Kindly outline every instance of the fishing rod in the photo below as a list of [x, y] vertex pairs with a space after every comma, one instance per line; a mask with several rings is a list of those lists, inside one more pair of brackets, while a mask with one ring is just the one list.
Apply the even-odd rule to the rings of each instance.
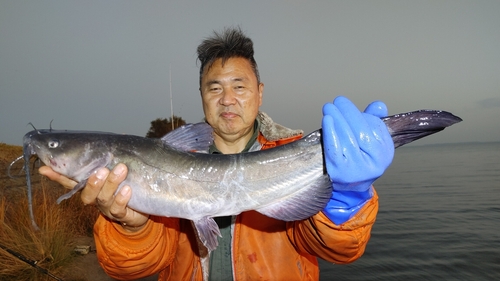
[[44, 274], [45, 274], [54, 279], [60, 281], [64, 281], [64, 280], [56, 276], [50, 272], [48, 270], [37, 265], [37, 261], [32, 260], [13, 250], [12, 250], [1, 244], [0, 243], [0, 248], [1, 248], [14, 256], [20, 260], [30, 265], [36, 269]]

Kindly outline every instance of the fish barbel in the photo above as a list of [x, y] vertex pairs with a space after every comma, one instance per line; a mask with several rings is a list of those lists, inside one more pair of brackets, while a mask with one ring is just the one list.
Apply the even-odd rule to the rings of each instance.
[[[213, 217], [235, 215], [248, 210], [254, 210], [275, 219], [290, 221], [305, 219], [321, 211], [330, 199], [333, 186], [325, 169], [320, 129], [299, 140], [267, 150], [237, 154], [214, 154], [198, 153], [192, 151], [207, 151], [212, 141], [212, 129], [206, 122], [179, 127], [159, 140], [137, 136], [98, 132], [81, 131], [35, 130], [27, 133], [23, 139], [23, 149], [32, 223], [36, 228], [31, 203], [31, 182], [29, 168], [29, 157], [35, 153], [44, 164], [49, 166], [55, 171], [78, 182], [74, 189], [59, 198], [58, 202], [70, 197], [85, 186], [87, 179], [101, 167], [112, 169], [119, 162], [128, 166], [128, 176], [119, 186], [129, 185], [133, 191], [128, 207], [140, 212], [153, 215], [183, 218], [192, 220], [200, 239], [210, 252], [217, 247], [217, 235], [221, 235]], [[396, 147], [437, 132], [460, 121], [459, 117], [444, 111], [421, 110], [382, 118], [388, 128]]]

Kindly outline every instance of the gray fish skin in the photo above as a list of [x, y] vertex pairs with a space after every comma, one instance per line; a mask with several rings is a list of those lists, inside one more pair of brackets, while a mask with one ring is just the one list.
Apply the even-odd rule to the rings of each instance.
[[[193, 221], [201, 240], [210, 251], [217, 247], [217, 236], [221, 233], [212, 217], [235, 215], [250, 209], [280, 220], [289, 221], [305, 219], [321, 211], [331, 198], [332, 186], [324, 167], [320, 129], [297, 141], [268, 150], [239, 154], [219, 154], [213, 155], [189, 152], [193, 150], [206, 150], [212, 141], [211, 127], [204, 123], [181, 127], [161, 139], [150, 139], [137, 136], [95, 132], [75, 131], [33, 130], [24, 136], [23, 143], [26, 175], [29, 193], [31, 188], [28, 160], [30, 155], [35, 154], [55, 171], [79, 182], [72, 191], [62, 196], [59, 201], [70, 197], [84, 186], [88, 177], [102, 167], [112, 168], [119, 163], [125, 163], [129, 170], [127, 178], [120, 186], [129, 185], [132, 189], [132, 195], [128, 207], [147, 214], [188, 219]], [[448, 112], [423, 110], [382, 118], [392, 135], [396, 147], [441, 130], [462, 120]]]

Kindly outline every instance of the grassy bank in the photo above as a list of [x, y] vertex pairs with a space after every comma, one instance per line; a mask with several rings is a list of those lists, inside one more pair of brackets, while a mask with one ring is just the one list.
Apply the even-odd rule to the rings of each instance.
[[[92, 226], [97, 216], [98, 212], [94, 206], [83, 206], [78, 195], [57, 205], [55, 201], [61, 195], [67, 192], [63, 187], [40, 176], [36, 170], [32, 171], [33, 191], [33, 205], [36, 221], [41, 230], [34, 230], [30, 221], [26, 191], [26, 183], [23, 171], [21, 169], [23, 164], [21, 160], [13, 166], [12, 174], [19, 176], [14, 178], [7, 177], [7, 167], [12, 161], [22, 154], [22, 147], [0, 144], [0, 244], [5, 247], [32, 261], [36, 261], [36, 265], [59, 277], [64, 278], [64, 269], [71, 263], [73, 256], [73, 250], [75, 238], [84, 235], [91, 235]], [[55, 280], [46, 274], [24, 262], [4, 249], [0, 249], [0, 280]]]

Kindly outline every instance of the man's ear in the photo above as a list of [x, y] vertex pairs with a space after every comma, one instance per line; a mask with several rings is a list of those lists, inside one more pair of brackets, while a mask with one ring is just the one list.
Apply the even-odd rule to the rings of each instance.
[[264, 83], [261, 82], [261, 84], [260, 82], [258, 87], [259, 93], [259, 106], [263, 105], [262, 104], [262, 101], [264, 89]]

